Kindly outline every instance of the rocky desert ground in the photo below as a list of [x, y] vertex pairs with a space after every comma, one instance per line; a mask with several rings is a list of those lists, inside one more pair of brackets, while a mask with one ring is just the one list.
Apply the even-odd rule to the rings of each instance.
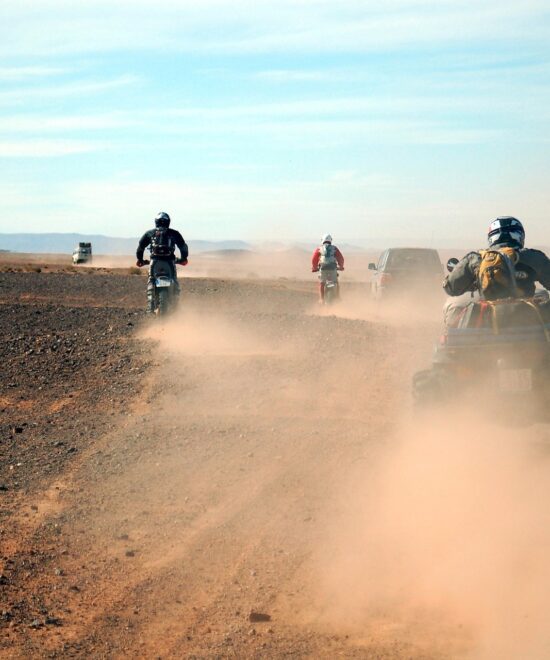
[[485, 434], [477, 417], [444, 415], [418, 420], [411, 412], [410, 379], [413, 371], [426, 365], [439, 330], [440, 305], [420, 309], [414, 303], [389, 310], [371, 304], [366, 283], [342, 281], [342, 304], [328, 311], [318, 309], [314, 281], [193, 276], [193, 270], [183, 271], [181, 308], [169, 321], [149, 320], [143, 312], [145, 277], [130, 268], [74, 268], [60, 259], [9, 262], [5, 257], [0, 274], [1, 381], [0, 400], [0, 657], [13, 658], [457, 658], [550, 657], [549, 603], [550, 569], [548, 429], [544, 424], [529, 431], [530, 447], [515, 429]]

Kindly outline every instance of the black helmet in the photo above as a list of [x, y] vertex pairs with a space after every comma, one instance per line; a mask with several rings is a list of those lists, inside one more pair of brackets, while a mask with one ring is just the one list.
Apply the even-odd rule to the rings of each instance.
[[490, 225], [488, 235], [488, 242], [490, 247], [497, 245], [505, 245], [511, 247], [520, 248], [524, 247], [525, 233], [522, 223], [516, 218], [508, 216], [505, 216], [496, 218]]
[[171, 223], [170, 217], [167, 213], [163, 212], [159, 212], [155, 218], [155, 226], [158, 228], [168, 228], [170, 225], [170, 221]]

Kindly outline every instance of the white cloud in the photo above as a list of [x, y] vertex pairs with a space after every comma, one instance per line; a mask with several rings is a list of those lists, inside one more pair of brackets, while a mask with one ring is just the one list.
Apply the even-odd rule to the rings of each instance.
[[[104, 132], [115, 129], [132, 129], [146, 130], [149, 137], [156, 134], [158, 141], [167, 134], [189, 145], [206, 140], [213, 145], [237, 138], [241, 141], [265, 139], [275, 140], [277, 144], [308, 145], [320, 150], [348, 144], [397, 144], [432, 145], [478, 143], [496, 140], [504, 134], [505, 130], [492, 127], [478, 128], [465, 126], [455, 119], [438, 118], [432, 113], [431, 119], [421, 119], [423, 105], [416, 107], [413, 102], [401, 109], [366, 101], [365, 105], [357, 98], [356, 103], [335, 101], [257, 106], [245, 106], [215, 110], [198, 108], [148, 114], [107, 114], [75, 116], [44, 117], [27, 115], [0, 117], [0, 134], [15, 136], [28, 133], [42, 136], [47, 133], [65, 134], [92, 131]], [[120, 135], [116, 137], [120, 148], [124, 150], [128, 147]], [[182, 115], [187, 121], [177, 121]]]
[[110, 114], [59, 116], [25, 115], [0, 116], [0, 132], [9, 133], [34, 133], [67, 132], [97, 130], [101, 131], [110, 129], [134, 127], [140, 125], [140, 120], [116, 113]]
[[545, 19], [546, 0], [528, 0], [520, 4], [515, 0], [487, 0], [482, 3], [471, 0], [429, 2], [425, 0], [341, 0], [337, 2], [322, 0], [228, 0], [193, 2], [189, 0], [129, 1], [89, 0], [77, 3], [64, 0], [37, 0], [30, 2], [3, 0], [0, 10], [0, 24], [5, 25], [0, 43], [0, 51], [3, 55], [82, 53], [130, 50], [169, 50], [200, 53], [321, 52], [367, 52], [416, 45], [450, 44], [475, 40], [518, 40], [543, 43], [550, 37], [548, 23]]
[[91, 81], [78, 81], [59, 85], [23, 87], [8, 90], [0, 92], [0, 104], [15, 104], [34, 99], [40, 100], [74, 97], [79, 97], [85, 95], [94, 95], [135, 84], [139, 79], [135, 76], [129, 75], [125, 75], [114, 79], [109, 80]]
[[57, 76], [69, 73], [73, 70], [65, 67], [39, 66], [20, 66], [16, 67], [0, 67], [0, 81], [18, 81], [23, 80]]
[[324, 96], [300, 100], [220, 106], [192, 106], [167, 108], [143, 113], [158, 116], [204, 119], [204, 120], [249, 118], [254, 117], [261, 119], [271, 118], [324, 117], [331, 116], [338, 118], [354, 116], [358, 118], [366, 118], [378, 115], [383, 118], [394, 116], [408, 116], [419, 113], [429, 117], [449, 111], [455, 116], [457, 111], [481, 113], [488, 110], [494, 115], [495, 103], [501, 100], [507, 102], [500, 110], [525, 112], [525, 103], [523, 98], [509, 98], [509, 90], [503, 85], [500, 90], [492, 89], [493, 95], [482, 96], [462, 94], [458, 97], [452, 94], [452, 89], [441, 90], [436, 87], [430, 90], [431, 94], [403, 96], [398, 94], [378, 92], [368, 96], [349, 96], [331, 97], [328, 93]]
[[103, 149], [104, 145], [97, 143], [82, 141], [58, 140], [34, 140], [30, 141], [4, 141], [0, 142], [0, 158], [47, 158], [65, 156], [92, 152]]
[[318, 82], [337, 79], [343, 81], [345, 73], [326, 70], [310, 70], [288, 69], [278, 69], [276, 70], [263, 70], [255, 73], [250, 77], [276, 83], [286, 83]]

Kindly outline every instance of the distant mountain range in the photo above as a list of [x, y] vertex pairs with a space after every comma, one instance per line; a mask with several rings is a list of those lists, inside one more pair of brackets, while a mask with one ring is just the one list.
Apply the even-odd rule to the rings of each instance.
[[[129, 255], [135, 252], [139, 237], [130, 238], [112, 237], [101, 235], [89, 235], [74, 233], [16, 233], [10, 234], [0, 233], [0, 251], [31, 253], [70, 254], [79, 242], [91, 242], [94, 255]], [[316, 246], [314, 242], [310, 245], [303, 243], [286, 244], [277, 242], [266, 241], [258, 243], [251, 243], [240, 240], [209, 241], [205, 240], [189, 240], [190, 253], [218, 253], [226, 251], [239, 251], [243, 252], [254, 251], [273, 251], [282, 252], [290, 250], [310, 251]], [[363, 248], [343, 243], [338, 245], [346, 252], [362, 251]]]
[[[0, 252], [10, 251], [14, 252], [60, 254], [71, 254], [78, 242], [91, 242], [94, 254], [99, 255], [130, 255], [135, 253], [139, 237], [125, 238], [100, 235], [89, 235], [73, 233], [0, 233]], [[251, 242], [240, 240], [223, 240], [219, 241], [197, 240], [188, 240], [191, 254], [204, 253], [217, 253], [227, 251], [235, 251], [233, 257], [240, 251], [244, 253], [248, 251], [261, 252], [284, 252], [290, 250], [310, 252], [317, 245], [315, 241], [308, 243], [303, 242], [285, 243], [273, 241]], [[406, 239], [384, 238], [380, 237], [372, 241], [362, 241], [358, 244], [337, 243], [344, 253], [371, 251], [380, 251], [388, 247], [407, 246], [423, 247], [420, 241], [411, 241]], [[464, 241], [460, 239], [453, 241], [449, 239], [439, 246], [432, 246], [441, 249], [453, 249], [458, 256], [481, 245], [474, 244], [467, 249], [458, 249], [457, 246], [464, 246]]]
[[[98, 235], [86, 235], [74, 233], [36, 233], [0, 234], [0, 251], [6, 251], [32, 253], [67, 254], [72, 252], [79, 242], [92, 242], [93, 253], [104, 255], [128, 255], [135, 253], [139, 237], [129, 238], [121, 238]], [[194, 253], [223, 250], [248, 250], [253, 247], [247, 242], [238, 240], [224, 241], [189, 240], [190, 251]]]

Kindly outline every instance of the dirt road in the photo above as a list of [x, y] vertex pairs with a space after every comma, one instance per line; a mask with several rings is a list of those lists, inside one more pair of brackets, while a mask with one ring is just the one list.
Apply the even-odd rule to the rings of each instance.
[[9, 341], [3, 359], [6, 375], [2, 395], [1, 560], [1, 656], [14, 657], [266, 658], [277, 657], [438, 658], [466, 653], [473, 645], [471, 631], [443, 617], [434, 622], [364, 603], [373, 586], [356, 567], [363, 549], [346, 545], [365, 521], [351, 514], [375, 477], [375, 468], [408, 419], [410, 373], [427, 362], [438, 323], [409, 315], [385, 318], [364, 302], [362, 289], [349, 290], [338, 316], [322, 314], [315, 306], [314, 283], [186, 279], [181, 314], [164, 324], [147, 322], [142, 313], [143, 277], [89, 272], [85, 274], [6, 273], [0, 276], [0, 319]]

